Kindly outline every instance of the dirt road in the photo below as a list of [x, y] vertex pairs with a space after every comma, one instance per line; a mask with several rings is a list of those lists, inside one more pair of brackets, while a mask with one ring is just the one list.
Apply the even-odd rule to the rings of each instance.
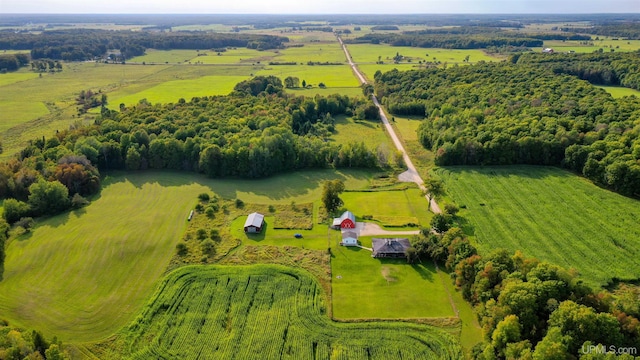
[[[404, 161], [408, 170], [401, 174], [398, 178], [402, 181], [417, 183], [421, 190], [425, 191], [424, 181], [423, 181], [405, 150], [403, 145], [397, 136], [393, 128], [387, 118], [375, 94], [372, 94], [371, 97], [379, 112], [381, 120], [397, 149], [402, 153]], [[354, 73], [359, 80], [361, 84], [366, 84], [367, 80], [359, 70], [353, 61], [347, 48], [340, 37], [337, 38], [340, 43], [347, 59]], [[433, 198], [430, 202], [430, 208], [432, 212], [437, 213], [443, 212]], [[424, 196], [428, 200], [428, 196]]]

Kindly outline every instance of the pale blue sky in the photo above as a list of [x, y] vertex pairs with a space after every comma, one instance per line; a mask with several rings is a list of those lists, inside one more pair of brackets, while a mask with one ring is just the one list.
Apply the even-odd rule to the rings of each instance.
[[534, 13], [538, 14], [561, 13], [640, 13], [640, 0], [314, 0], [237, 0], [233, 1], [221, 0], [97, 0], [0, 0], [0, 13], [177, 13], [200, 14], [240, 13], [281, 14], [337, 13], [342, 14], [357, 13], [400, 14], [433, 13]]

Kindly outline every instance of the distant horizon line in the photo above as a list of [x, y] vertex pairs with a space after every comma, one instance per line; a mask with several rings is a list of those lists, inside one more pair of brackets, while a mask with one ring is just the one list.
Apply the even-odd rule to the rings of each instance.
[[278, 16], [289, 15], [293, 16], [300, 15], [377, 15], [381, 16], [398, 15], [416, 16], [425, 15], [640, 15], [640, 12], [565, 12], [554, 12], [544, 13], [524, 12], [502, 13], [479, 12], [439, 13], [248, 13], [178, 13], [174, 12], [160, 13], [144, 13], [140, 12], [120, 13], [93, 12], [77, 13], [69, 13], [65, 12], [55, 13], [25, 13], [21, 12], [9, 13], [0, 12], [0, 16], [5, 15], [192, 15], [196, 16], [217, 15], [249, 15]]

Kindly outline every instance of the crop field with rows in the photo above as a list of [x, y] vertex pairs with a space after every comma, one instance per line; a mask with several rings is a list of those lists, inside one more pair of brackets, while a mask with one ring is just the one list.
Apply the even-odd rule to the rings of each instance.
[[[327, 302], [320, 286], [308, 273], [289, 268], [271, 265], [257, 265], [249, 267], [187, 267], [176, 270], [166, 278], [139, 317], [127, 328], [122, 331], [115, 342], [122, 353], [134, 359], [165, 358], [284, 359], [457, 359], [462, 357], [460, 346], [453, 337], [442, 330], [425, 325], [387, 322], [337, 323], [331, 321], [327, 315]], [[104, 358], [109, 358], [110, 354], [100, 354]]]

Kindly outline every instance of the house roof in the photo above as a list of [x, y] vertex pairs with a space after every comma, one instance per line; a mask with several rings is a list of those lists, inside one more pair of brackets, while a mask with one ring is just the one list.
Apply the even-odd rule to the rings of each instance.
[[406, 238], [373, 238], [372, 241], [373, 254], [374, 256], [378, 253], [400, 253], [404, 254], [405, 250], [411, 247], [410, 241]]
[[343, 231], [342, 234], [342, 239], [345, 240], [345, 239], [352, 238], [357, 239], [358, 237], [357, 233], [354, 231]]
[[264, 215], [256, 212], [255, 212], [248, 215], [244, 225], [244, 227], [252, 226], [257, 227], [261, 227], [264, 220]]

